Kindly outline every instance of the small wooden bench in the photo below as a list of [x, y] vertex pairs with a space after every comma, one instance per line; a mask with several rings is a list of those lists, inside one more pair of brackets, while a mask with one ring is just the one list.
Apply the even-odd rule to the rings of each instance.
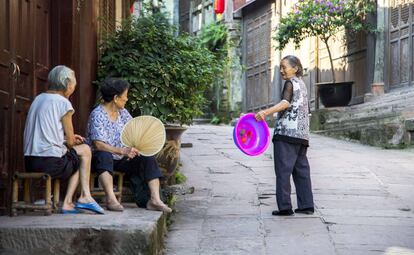
[[[124, 176], [125, 174], [123, 172], [115, 171], [113, 175], [114, 179], [117, 178], [117, 185], [114, 185], [114, 193], [120, 203], [121, 203], [122, 198], [123, 182]], [[97, 197], [101, 198], [106, 196], [105, 192], [104, 192], [103, 188], [95, 186], [95, 181], [98, 176], [97, 174], [92, 172], [91, 174], [90, 181], [90, 188], [91, 194], [93, 197]]]
[[[24, 212], [30, 210], [39, 210], [44, 211], [44, 215], [51, 215], [53, 211], [55, 214], [58, 210], [59, 197], [60, 187], [60, 179], [53, 179], [53, 204], [52, 201], [52, 180], [51, 176], [45, 173], [39, 172], [26, 172], [22, 173], [18, 172], [13, 175], [12, 191], [12, 195], [11, 216], [17, 216], [17, 210], [24, 210]], [[30, 185], [32, 180], [39, 179], [45, 181], [45, 185], [44, 194], [45, 203], [39, 205], [31, 202], [30, 191]], [[23, 181], [23, 200], [19, 202], [19, 180]]]

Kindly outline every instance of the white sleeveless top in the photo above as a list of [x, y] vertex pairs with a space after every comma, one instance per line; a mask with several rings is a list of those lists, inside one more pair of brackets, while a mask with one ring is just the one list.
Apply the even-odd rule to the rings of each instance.
[[68, 111], [74, 111], [71, 102], [66, 98], [58, 94], [42, 93], [35, 98], [30, 107], [26, 122], [24, 133], [24, 156], [61, 157], [67, 152], [67, 148], [64, 144], [64, 131], [61, 119]]

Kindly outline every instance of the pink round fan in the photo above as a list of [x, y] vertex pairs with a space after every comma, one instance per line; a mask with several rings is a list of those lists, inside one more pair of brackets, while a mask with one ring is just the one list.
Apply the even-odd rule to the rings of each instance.
[[270, 134], [269, 129], [267, 124], [265, 120], [257, 121], [254, 113], [249, 113], [244, 115], [240, 118], [236, 124], [233, 132], [233, 136], [234, 142], [239, 149], [244, 153], [251, 156], [256, 156], [262, 154], [267, 148], [270, 142]]

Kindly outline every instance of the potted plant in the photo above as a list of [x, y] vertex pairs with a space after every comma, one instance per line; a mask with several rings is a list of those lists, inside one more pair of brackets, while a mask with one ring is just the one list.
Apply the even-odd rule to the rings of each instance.
[[331, 67], [332, 81], [327, 83], [321, 83], [317, 84], [322, 103], [327, 107], [334, 106], [344, 106], [348, 104], [352, 96], [352, 82], [337, 82], [335, 76], [333, 61], [329, 41], [342, 29], [346, 29], [347, 32], [354, 33], [361, 31], [371, 32], [375, 31], [374, 27], [366, 21], [367, 14], [376, 10], [376, 1], [372, 0], [301, 0], [294, 5], [294, 9], [281, 19], [276, 35], [274, 38], [278, 43], [277, 49], [283, 49], [289, 42], [292, 39], [297, 48], [300, 42], [305, 38], [315, 36], [319, 38], [326, 46], [328, 53]]
[[158, 154], [157, 158], [167, 177], [172, 175], [178, 163], [180, 144], [180, 137], [188, 125], [192, 123], [194, 117], [202, 114], [202, 110], [206, 100], [203, 95], [205, 90], [212, 84], [220, 68], [220, 64], [216, 60], [213, 53], [199, 43], [197, 38], [186, 35], [175, 35], [176, 28], [170, 24], [166, 15], [158, 9], [151, 9], [142, 13], [139, 18], [132, 17], [124, 21], [119, 29], [105, 38], [101, 46], [102, 54], [98, 66], [98, 82], [108, 76], [121, 77], [130, 83], [129, 98], [126, 107], [133, 116], [146, 115], [151, 115], [158, 118], [166, 125], [167, 135], [167, 143], [163, 150]]

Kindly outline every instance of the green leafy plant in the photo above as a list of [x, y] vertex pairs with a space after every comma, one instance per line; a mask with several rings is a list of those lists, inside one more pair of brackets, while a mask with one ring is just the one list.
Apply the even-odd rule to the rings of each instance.
[[215, 53], [217, 58], [224, 60], [226, 56], [227, 52], [227, 40], [228, 32], [226, 26], [222, 23], [212, 23], [202, 28], [203, 29], [199, 35], [200, 43], [211, 51]]
[[175, 36], [176, 28], [170, 24], [164, 14], [156, 10], [142, 12], [140, 18], [130, 18], [124, 21], [119, 29], [105, 38], [101, 46], [103, 53], [98, 64], [98, 82], [109, 76], [114, 77], [120, 77], [128, 81], [131, 85], [129, 92], [129, 100], [126, 106], [133, 116], [145, 114], [157, 117], [165, 123], [191, 124], [194, 117], [202, 114], [202, 109], [206, 101], [203, 95], [204, 91], [211, 86], [220, 68], [220, 64], [216, 60], [215, 55], [200, 43], [198, 38], [190, 37], [186, 35]]
[[175, 183], [177, 184], [181, 184], [185, 182], [186, 182], [187, 178], [182, 172], [178, 171], [177, 170], [174, 174], [175, 179]]
[[228, 29], [222, 22], [215, 22], [203, 27], [200, 34], [198, 35], [202, 47], [208, 48], [214, 55], [217, 62], [220, 66], [220, 71], [216, 74], [217, 78], [211, 87], [204, 93], [209, 102], [208, 109], [205, 110], [208, 111], [213, 115], [212, 123], [215, 124], [222, 122], [222, 120], [216, 121], [214, 117], [215, 115], [225, 116], [228, 112], [229, 107], [226, 99], [229, 95], [226, 94], [227, 79], [226, 75], [228, 76], [231, 71], [231, 60], [228, 55], [228, 50], [230, 46], [228, 38]]
[[329, 56], [333, 81], [336, 82], [332, 57], [328, 42], [338, 31], [344, 28], [350, 32], [354, 33], [360, 31], [375, 32], [374, 27], [366, 21], [367, 14], [376, 11], [376, 1], [372, 0], [300, 0], [294, 7], [292, 11], [282, 18], [275, 37], [274, 38], [278, 43], [277, 49], [282, 49], [292, 40], [298, 48], [299, 44], [305, 38], [314, 36], [319, 37], [326, 46]]

